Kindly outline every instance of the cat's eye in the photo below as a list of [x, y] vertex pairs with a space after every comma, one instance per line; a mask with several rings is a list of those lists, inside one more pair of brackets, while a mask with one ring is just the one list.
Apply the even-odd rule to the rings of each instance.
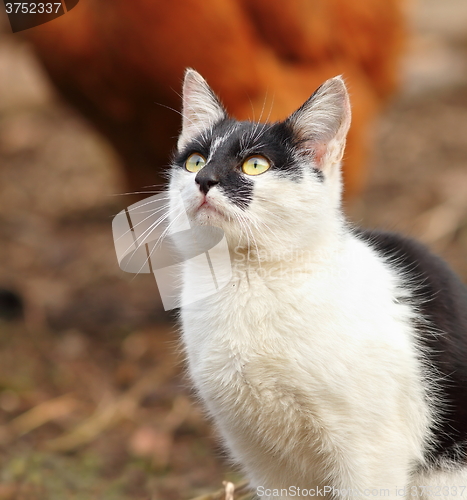
[[205, 158], [201, 155], [198, 153], [192, 153], [188, 158], [185, 163], [185, 167], [187, 171], [194, 173], [198, 172], [199, 170], [205, 166], [206, 162]]
[[249, 175], [258, 175], [266, 171], [270, 168], [270, 164], [268, 160], [261, 156], [252, 156], [247, 159], [243, 162], [242, 168], [243, 172]]

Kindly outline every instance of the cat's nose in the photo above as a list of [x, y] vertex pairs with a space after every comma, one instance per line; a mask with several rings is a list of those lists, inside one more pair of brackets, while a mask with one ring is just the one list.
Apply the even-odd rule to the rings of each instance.
[[195, 178], [195, 182], [199, 185], [200, 190], [205, 194], [207, 194], [210, 188], [214, 186], [219, 183], [219, 178], [214, 171], [208, 171], [202, 168], [197, 174]]

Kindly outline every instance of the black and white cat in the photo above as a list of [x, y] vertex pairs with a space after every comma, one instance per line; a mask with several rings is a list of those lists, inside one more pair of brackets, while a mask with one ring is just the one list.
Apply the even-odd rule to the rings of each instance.
[[[197, 71], [187, 70], [183, 90], [183, 126], [171, 174], [169, 193], [172, 199], [181, 194], [188, 217], [193, 224], [219, 226], [224, 232], [231, 252], [233, 276], [228, 285], [210, 297], [181, 309], [182, 335], [190, 375], [201, 398], [232, 455], [262, 498], [293, 498], [300, 489], [316, 496], [352, 498], [369, 496], [438, 498], [467, 496], [467, 290], [447, 266], [420, 244], [392, 233], [351, 229], [341, 211], [341, 163], [351, 114], [348, 93], [340, 76], [327, 81], [285, 121], [269, 125], [231, 120], [210, 88]], [[195, 264], [187, 262], [184, 272], [183, 297], [196, 297], [200, 278]], [[173, 202], [171, 212], [174, 221], [178, 210]]]

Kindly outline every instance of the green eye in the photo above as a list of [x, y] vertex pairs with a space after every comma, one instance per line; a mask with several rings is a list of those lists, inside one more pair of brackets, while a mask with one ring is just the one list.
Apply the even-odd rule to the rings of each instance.
[[192, 153], [188, 158], [185, 163], [185, 167], [187, 171], [194, 173], [198, 172], [199, 170], [205, 166], [206, 162], [205, 158], [201, 155], [198, 153]]
[[266, 171], [270, 168], [270, 164], [268, 160], [261, 156], [253, 156], [244, 161], [242, 168], [243, 172], [249, 175], [258, 175]]

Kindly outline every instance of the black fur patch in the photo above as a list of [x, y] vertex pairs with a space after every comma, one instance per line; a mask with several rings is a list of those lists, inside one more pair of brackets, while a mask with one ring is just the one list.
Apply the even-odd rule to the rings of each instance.
[[[183, 168], [186, 160], [192, 153], [197, 152], [210, 159], [204, 169], [210, 169], [211, 173], [219, 180], [217, 186], [228, 196], [230, 200], [242, 209], [247, 208], [253, 197], [254, 180], [242, 172], [241, 167], [244, 161], [250, 156], [257, 154], [266, 157], [271, 163], [271, 170], [295, 181], [299, 181], [303, 177], [302, 166], [297, 164], [296, 157], [298, 143], [290, 126], [285, 122], [270, 124], [260, 124], [249, 122], [239, 122], [226, 118], [215, 125], [212, 129], [201, 134], [191, 141], [180, 154], [175, 157], [174, 164]], [[318, 180], [323, 181], [323, 176], [321, 171], [313, 169]], [[216, 139], [225, 138], [221, 143], [216, 144]]]
[[360, 231], [359, 236], [372, 246], [382, 255], [389, 258], [394, 268], [408, 279], [408, 286], [412, 289], [416, 303], [423, 316], [440, 334], [432, 334], [425, 324], [417, 324], [422, 347], [428, 358], [428, 363], [433, 366], [440, 377], [438, 383], [446, 403], [442, 408], [440, 425], [434, 429], [435, 442], [433, 450], [427, 451], [428, 462], [434, 464], [439, 463], [439, 459], [447, 458], [459, 463], [467, 461], [467, 288], [443, 260], [432, 254], [422, 245], [414, 241], [395, 234], [376, 231]]

